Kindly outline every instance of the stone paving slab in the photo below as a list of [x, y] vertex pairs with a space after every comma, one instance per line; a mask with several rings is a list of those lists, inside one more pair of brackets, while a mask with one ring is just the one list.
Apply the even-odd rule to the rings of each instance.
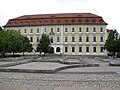
[[13, 62], [6, 62], [0, 61], [0, 66], [1, 66], [5, 64], [6, 64], [15, 63]]
[[30, 62], [32, 63], [23, 64], [9, 67], [6, 68], [11, 69], [25, 69], [38, 70], [53, 70], [60, 67], [64, 66], [68, 66], [68, 65], [56, 63], [54, 62], [50, 63], [52, 62]]

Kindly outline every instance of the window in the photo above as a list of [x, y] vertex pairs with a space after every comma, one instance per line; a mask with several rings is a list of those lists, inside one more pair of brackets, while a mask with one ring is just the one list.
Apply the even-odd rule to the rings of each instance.
[[86, 47], [86, 52], [89, 52], [89, 47]]
[[102, 23], [103, 23], [103, 19], [100, 19], [99, 22]]
[[93, 42], [96, 42], [96, 37], [94, 35], [93, 40]]
[[87, 20], [86, 18], [86, 24], [90, 23], [89, 22], [88, 18]]
[[72, 42], [75, 42], [75, 37], [73, 35], [72, 40]]
[[101, 32], [103, 32], [103, 28], [101, 26], [100, 31]]
[[27, 29], [24, 29], [24, 33], [27, 33]]
[[33, 33], [33, 29], [31, 29], [31, 33]]
[[79, 47], [79, 52], [82, 52], [82, 47]]
[[104, 48], [105, 47], [100, 47], [100, 52], [103, 52]]
[[71, 22], [74, 23], [75, 23], [75, 22], [74, 18]]
[[60, 32], [60, 30], [61, 29], [57, 28], [57, 32]]
[[47, 20], [44, 20], [44, 24], [47, 23]]
[[96, 21], [95, 19], [94, 19], [92, 19], [92, 23], [94, 23], [95, 25]]
[[72, 47], [72, 52], [75, 52], [75, 47]]
[[33, 42], [33, 37], [30, 37], [30, 42]]
[[40, 24], [41, 21], [40, 22], [38, 19], [37, 24]]
[[54, 22], [54, 20], [51, 20], [50, 23], [53, 24]]
[[39, 33], [39, 28], [37, 28], [37, 33]]
[[79, 42], [82, 42], [82, 38], [83, 37], [79, 36]]
[[82, 23], [82, 20], [80, 19], [77, 21], [80, 23]]
[[65, 37], [65, 42], [68, 42], [68, 37]]
[[86, 40], [86, 42], [89, 42], [89, 37], [87, 35]]
[[51, 28], [51, 32], [53, 32], [53, 28]]
[[[22, 22], [21, 20], [19, 23], [20, 25], [24, 23]], [[11, 25], [11, 22], [10, 23]]]
[[72, 28], [72, 32], [75, 32], [74, 28]]
[[68, 20], [65, 20], [65, 23], [68, 23]]
[[65, 32], [68, 32], [68, 30], [69, 29], [65, 28]]
[[52, 36], [50, 40], [51, 42], [52, 44], [53, 42], [53, 38]]
[[57, 47], [56, 50], [56, 52], [60, 52], [60, 47]]
[[25, 21], [25, 24], [28, 24], [28, 21]]
[[96, 32], [96, 28], [94, 26], [93, 31], [94, 32]]
[[83, 29], [79, 28], [79, 32], [82, 32], [82, 30]]
[[96, 52], [96, 47], [93, 47], [93, 52]]
[[87, 32], [89, 32], [89, 28], [87, 26], [86, 31]]
[[46, 32], [46, 28], [44, 28], [44, 32]]
[[39, 42], [39, 37], [37, 37], [37, 42]]
[[103, 42], [103, 37], [100, 37], [100, 42]]
[[60, 37], [57, 37], [57, 42], [60, 42]]
[[31, 24], [35, 24], [35, 21], [32, 21]]
[[65, 47], [65, 52], [68, 52], [68, 47]]
[[60, 23], [60, 20], [57, 20], [57, 23]]

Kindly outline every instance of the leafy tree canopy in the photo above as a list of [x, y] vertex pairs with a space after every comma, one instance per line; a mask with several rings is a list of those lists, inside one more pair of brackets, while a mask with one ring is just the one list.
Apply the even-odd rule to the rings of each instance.
[[119, 38], [120, 40], [119, 33], [115, 30], [114, 30], [110, 32], [108, 38], [105, 43], [104, 47], [109, 53], [113, 55], [114, 58], [116, 52], [119, 52], [118, 48], [120, 48], [120, 46], [118, 46], [120, 43]]
[[40, 40], [40, 43], [39, 43], [37, 48], [40, 53], [43, 52], [44, 52], [44, 54], [45, 56], [45, 53], [49, 53], [50, 49], [50, 40], [48, 35], [44, 34], [42, 34], [42, 36]]

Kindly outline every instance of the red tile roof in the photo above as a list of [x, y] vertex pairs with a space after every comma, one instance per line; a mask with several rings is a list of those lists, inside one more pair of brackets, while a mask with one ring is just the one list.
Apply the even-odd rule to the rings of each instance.
[[32, 18], [30, 19], [39, 18], [61, 18], [74, 17], [100, 17], [100, 16], [90, 13], [65, 13], [63, 14], [45, 14], [31, 15], [26, 15], [15, 18], [16, 19], [25, 19]]
[[107, 23], [105, 23], [105, 21], [101, 18], [103, 17], [90, 13], [65, 13], [63, 14], [47, 14], [31, 15], [24, 15], [16, 18], [10, 19], [6, 25], [3, 27], [14, 27], [19, 26], [17, 27], [22, 26], [30, 26], [45, 25], [63, 25], [70, 24], [70, 25], [72, 24], [81, 25], [79, 24], [84, 25], [88, 25], [86, 24], [91, 25], [91, 24], [94, 25], [107, 25]]

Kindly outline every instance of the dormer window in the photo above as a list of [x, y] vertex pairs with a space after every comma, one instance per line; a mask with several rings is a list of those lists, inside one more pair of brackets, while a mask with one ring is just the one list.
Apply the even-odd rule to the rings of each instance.
[[44, 20], [44, 23], [47, 23], [47, 20]]
[[96, 21], [95, 19], [94, 19], [92, 19], [92, 23], [94, 23], [95, 25]]
[[65, 23], [68, 23], [68, 20], [65, 20]]
[[60, 23], [60, 20], [57, 20], [57, 23]]
[[98, 21], [101, 23], [103, 23], [103, 20], [101, 19]]
[[53, 24], [54, 22], [54, 20], [51, 20], [50, 23]]
[[10, 24], [11, 24], [11, 22], [7, 23]]
[[75, 23], [75, 21], [76, 20], [72, 19], [72, 23]]
[[80, 19], [77, 21], [80, 23], [82, 23], [82, 20]]
[[25, 24], [28, 24], [28, 21], [25, 21]]
[[17, 22], [14, 23], [17, 24]]
[[86, 18], [86, 24], [90, 23], [89, 22], [88, 18], [87, 20]]
[[41, 21], [40, 22], [38, 19], [37, 24], [40, 24]]
[[22, 22], [22, 21], [20, 21], [19, 23], [21, 26]]

